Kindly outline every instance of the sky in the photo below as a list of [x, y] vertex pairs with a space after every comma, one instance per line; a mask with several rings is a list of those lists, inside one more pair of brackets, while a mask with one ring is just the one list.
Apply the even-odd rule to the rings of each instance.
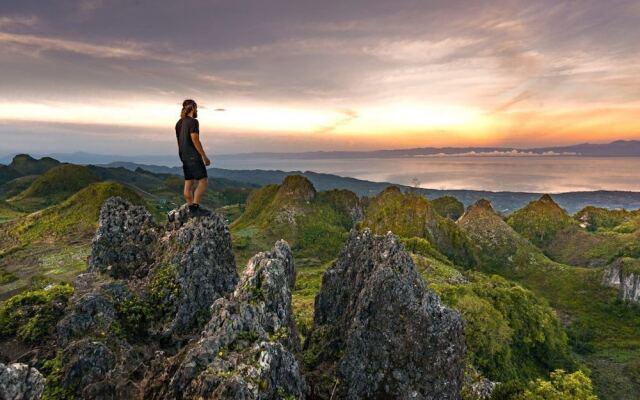
[[202, 141], [207, 151], [214, 154], [267, 151], [363, 150], [435, 146], [499, 145], [529, 147], [640, 138], [640, 1], [537, 1], [291, 0], [165, 1], [108, 0], [0, 1], [0, 155], [15, 152], [39, 153], [84, 151], [105, 154], [169, 154], [175, 152], [175, 125], [183, 98], [193, 98], [198, 102]]

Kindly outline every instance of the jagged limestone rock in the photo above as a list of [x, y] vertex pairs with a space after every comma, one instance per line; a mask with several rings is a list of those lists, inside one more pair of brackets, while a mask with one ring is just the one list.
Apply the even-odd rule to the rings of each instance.
[[143, 206], [135, 206], [120, 197], [114, 197], [106, 200], [101, 209], [98, 229], [92, 244], [92, 250], [89, 262], [89, 272], [100, 272], [105, 273], [115, 278], [126, 278], [146, 265], [152, 262], [152, 254], [158, 238], [159, 228], [155, 223], [150, 213]]
[[295, 280], [295, 273], [291, 251], [286, 241], [278, 241], [270, 252], [259, 253], [250, 260], [236, 289], [228, 298], [221, 298], [212, 305], [212, 315], [200, 338], [191, 344], [167, 365], [160, 366], [161, 371], [151, 371], [145, 397], [156, 398], [278, 399], [290, 396], [297, 399], [306, 397], [307, 388], [293, 353], [300, 348], [291, 309], [291, 293]]
[[353, 232], [336, 262], [325, 272], [321, 289], [316, 298], [313, 329], [305, 345], [305, 357], [314, 396], [321, 398], [367, 399], [374, 398], [459, 399], [463, 381], [465, 344], [463, 330], [463, 322], [460, 314], [443, 306], [438, 297], [426, 285], [416, 270], [413, 262], [395, 235], [374, 235], [367, 229], [360, 232]]
[[0, 362], [0, 400], [34, 400], [40, 398], [43, 392], [45, 384], [45, 380], [41, 373], [36, 369], [25, 364], [19, 363], [15, 363], [6, 365]]
[[180, 298], [177, 302], [175, 317], [166, 329], [169, 332], [182, 332], [187, 331], [195, 324], [207, 322], [209, 314], [209, 307], [214, 300], [225, 295], [230, 291], [234, 289], [238, 280], [234, 255], [231, 244], [231, 237], [227, 224], [221, 216], [214, 213], [205, 217], [188, 217], [188, 208], [184, 206], [175, 211], [170, 213], [166, 236], [161, 239], [162, 245], [174, 248], [171, 259], [163, 259], [175, 266], [176, 280], [180, 287]]
[[228, 227], [222, 218], [214, 213], [200, 217], [190, 216], [185, 206], [170, 213], [165, 229], [156, 224], [144, 208], [135, 206], [119, 198], [111, 198], [105, 202], [101, 211], [98, 231], [94, 240], [89, 271], [76, 279], [74, 292], [65, 315], [57, 324], [57, 341], [62, 350], [62, 385], [74, 395], [87, 399], [110, 398], [139, 398], [141, 394], [139, 385], [157, 352], [175, 352], [202, 329], [209, 318], [211, 304], [235, 289], [238, 278]]

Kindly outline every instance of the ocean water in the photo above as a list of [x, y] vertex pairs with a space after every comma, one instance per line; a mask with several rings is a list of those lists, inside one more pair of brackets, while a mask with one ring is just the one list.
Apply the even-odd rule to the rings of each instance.
[[559, 156], [495, 157], [483, 156], [443, 156], [438, 157], [386, 158], [340, 159], [307, 160], [293, 159], [246, 158], [213, 160], [213, 166], [232, 169], [276, 169], [288, 171], [311, 171], [327, 173], [374, 181], [382, 181], [408, 185], [418, 184], [422, 188], [445, 189], [460, 189], [557, 193], [571, 191], [615, 190], [640, 191], [640, 158], [602, 158]]

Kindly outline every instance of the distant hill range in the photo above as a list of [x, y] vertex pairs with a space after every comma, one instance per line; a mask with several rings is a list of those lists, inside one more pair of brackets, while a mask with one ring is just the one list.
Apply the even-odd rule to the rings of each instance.
[[565, 146], [534, 148], [498, 147], [428, 147], [392, 150], [360, 151], [327, 151], [288, 153], [265, 152], [245, 154], [217, 155], [216, 158], [221, 159], [228, 157], [244, 157], [302, 159], [333, 159], [419, 157], [460, 156], [575, 156], [602, 157], [640, 157], [640, 140], [620, 140], [605, 144], [592, 144], [588, 143]]
[[[348, 189], [361, 196], [374, 196], [389, 186], [393, 185], [405, 190], [416, 190], [430, 199], [445, 196], [454, 196], [466, 206], [473, 204], [483, 198], [491, 201], [496, 211], [507, 214], [526, 205], [531, 201], [538, 199], [542, 193], [524, 192], [501, 192], [470, 190], [458, 190], [416, 189], [409, 186], [395, 184], [387, 182], [375, 182], [330, 174], [307, 171], [257, 170], [233, 170], [217, 168], [208, 168], [209, 176], [214, 179], [219, 178], [255, 185], [280, 184], [287, 175], [298, 174], [307, 177], [318, 191], [337, 189]], [[559, 205], [572, 214], [589, 205], [613, 209], [620, 208], [631, 210], [640, 209], [640, 192], [614, 191], [593, 191], [589, 192], [569, 192], [552, 195]], [[182, 175], [182, 168], [140, 164], [125, 162], [115, 162], [102, 166], [107, 167], [122, 167], [134, 171], [139, 168], [155, 173]]]
[[[216, 159], [260, 158], [309, 159], [339, 159], [415, 157], [464, 156], [503, 156], [507, 157], [546, 156], [620, 157], [640, 157], [640, 140], [619, 140], [604, 144], [595, 144], [587, 143], [565, 146], [530, 148], [504, 147], [427, 147], [391, 150], [359, 151], [325, 151], [303, 152], [261, 152], [234, 154], [215, 154]], [[165, 155], [119, 155], [97, 154], [82, 152], [57, 153], [33, 155], [37, 157], [47, 156], [63, 162], [82, 164], [104, 164], [117, 161], [134, 162], [157, 165], [178, 165], [177, 154]], [[5, 164], [11, 163], [14, 154], [4, 156], [0, 156], [0, 163]]]
[[[495, 210], [504, 214], [508, 214], [526, 205], [531, 201], [540, 197], [542, 193], [505, 191], [499, 192], [476, 190], [443, 190], [424, 188], [417, 188], [385, 182], [376, 182], [324, 173], [309, 171], [259, 170], [234, 170], [218, 168], [209, 168], [209, 176], [215, 179], [214, 185], [224, 187], [230, 182], [237, 186], [245, 186], [244, 191], [251, 187], [281, 183], [286, 176], [298, 174], [307, 177], [317, 190], [348, 189], [360, 196], [373, 197], [387, 187], [393, 185], [405, 190], [415, 190], [431, 199], [446, 196], [454, 196], [467, 207], [481, 199], [490, 200]], [[168, 174], [181, 177], [183, 168], [123, 161], [117, 161], [104, 164], [91, 164], [90, 169], [102, 180], [110, 179], [126, 183], [135, 182], [136, 186], [148, 191], [163, 187], [163, 183], [152, 177], [140, 178], [145, 171], [157, 174]], [[592, 191], [590, 192], [567, 192], [552, 195], [558, 204], [569, 212], [574, 213], [587, 206], [633, 210], [640, 209], [640, 192], [616, 191]], [[7, 165], [0, 164], [0, 184], [6, 183], [5, 191], [15, 196], [34, 182], [36, 175], [61, 164], [58, 160], [47, 157], [37, 160], [27, 155], [18, 155]], [[45, 193], [50, 185], [46, 182], [40, 182]], [[127, 170], [137, 174], [126, 174]], [[104, 167], [110, 168], [107, 174]], [[122, 167], [120, 171], [112, 168]], [[29, 206], [25, 200], [21, 202]], [[34, 203], [33, 206], [42, 206]]]

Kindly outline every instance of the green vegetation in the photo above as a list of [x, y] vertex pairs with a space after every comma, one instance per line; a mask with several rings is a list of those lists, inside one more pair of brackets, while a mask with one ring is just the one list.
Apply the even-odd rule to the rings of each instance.
[[444, 263], [451, 265], [451, 262], [435, 248], [434, 248], [432, 244], [425, 239], [418, 237], [414, 237], [410, 238], [400, 238], [406, 250], [415, 254], [420, 255], [425, 257], [429, 257]]
[[74, 399], [72, 391], [62, 386], [63, 374], [62, 358], [63, 354], [62, 350], [58, 350], [55, 357], [44, 362], [41, 371], [46, 375], [45, 387], [41, 399], [44, 400], [70, 400]]
[[471, 267], [477, 265], [477, 256], [473, 245], [465, 233], [461, 231], [455, 223], [449, 219], [441, 216], [436, 212], [429, 201], [422, 196], [412, 192], [403, 193], [396, 187], [391, 187], [386, 189], [371, 200], [365, 212], [362, 227], [369, 227], [374, 233], [383, 234], [390, 231], [404, 238], [420, 237], [426, 239], [431, 245], [457, 265]]
[[0, 301], [23, 290], [39, 286], [44, 282], [71, 282], [80, 273], [86, 270], [88, 257], [90, 252], [90, 244], [86, 243], [65, 244], [64, 239], [59, 242], [49, 243], [33, 243], [23, 247], [16, 247], [4, 257], [0, 257], [0, 271], [10, 277], [8, 281], [0, 282]]
[[50, 205], [56, 204], [90, 184], [98, 181], [99, 179], [90, 169], [84, 166], [69, 164], [63, 164], [51, 169], [33, 181], [29, 188], [8, 200], [13, 205], [25, 211], [34, 211]]
[[0, 201], [0, 223], [7, 222], [12, 220], [22, 215], [23, 213], [16, 209], [12, 206], [4, 201]]
[[551, 242], [559, 231], [576, 224], [575, 220], [572, 219], [567, 212], [558, 206], [549, 195], [544, 195], [538, 200], [532, 201], [525, 207], [515, 212], [506, 220], [513, 229], [539, 247], [544, 248]]
[[286, 177], [282, 185], [268, 185], [251, 193], [247, 201], [245, 211], [231, 226], [235, 250], [239, 265], [243, 265], [255, 252], [268, 250], [276, 240], [283, 238], [289, 242], [297, 260], [304, 259], [317, 265], [336, 257], [352, 226], [354, 218], [360, 207], [359, 200], [355, 194], [346, 190], [335, 190], [317, 193], [308, 180], [300, 176]]
[[161, 319], [166, 316], [174, 314], [176, 303], [181, 294], [180, 286], [176, 278], [176, 270], [173, 264], [168, 263], [157, 269], [153, 274], [150, 282], [148, 286], [149, 293], [148, 294], [149, 301], [153, 306], [156, 319]]
[[[547, 254], [556, 261], [571, 265], [584, 266], [606, 266], [620, 257], [640, 257], [640, 230], [628, 233], [621, 233], [615, 230], [600, 230], [596, 232], [590, 232], [576, 226], [560, 231], [556, 236], [553, 242], [549, 244], [546, 250]], [[625, 224], [633, 223], [630, 221]]]
[[36, 159], [27, 154], [19, 154], [14, 157], [8, 167], [18, 172], [20, 176], [33, 175], [37, 175], [45, 173], [50, 169], [60, 164], [60, 162], [50, 157], [45, 157], [38, 159]]
[[17, 195], [28, 188], [39, 176], [37, 175], [28, 175], [13, 179], [3, 184], [0, 184], [0, 199], [7, 199], [13, 197]]
[[5, 165], [0, 165], [0, 185], [2, 185], [6, 183], [19, 177], [20, 177], [21, 174], [17, 171], [10, 167]]
[[14, 281], [18, 279], [15, 275], [11, 273], [4, 270], [0, 270], [0, 285], [3, 285]]
[[103, 202], [110, 197], [117, 196], [123, 197], [135, 204], [143, 204], [141, 197], [131, 190], [120, 184], [111, 182], [100, 182], [89, 185], [60, 204], [46, 209], [38, 213], [30, 214], [11, 223], [7, 230], [8, 235], [12, 237], [21, 244], [27, 244], [34, 241], [45, 240], [52, 237], [76, 238], [91, 237], [96, 230], [99, 213]]
[[149, 283], [145, 291], [138, 293], [132, 294], [124, 300], [115, 303], [119, 323], [115, 324], [117, 334], [122, 333], [134, 341], [145, 340], [149, 327], [155, 324], [161, 324], [174, 316], [176, 311], [177, 302], [182, 293], [177, 279], [175, 265], [168, 263], [152, 271]]
[[21, 339], [28, 342], [38, 342], [48, 337], [58, 320], [61, 316], [69, 298], [73, 292], [73, 288], [67, 284], [57, 284], [19, 294], [13, 297], [0, 306], [0, 337], [16, 336]]
[[637, 212], [633, 212], [621, 209], [612, 210], [598, 207], [588, 206], [577, 212], [574, 218], [584, 224], [587, 230], [593, 232], [601, 230], [611, 230], [637, 216]]
[[516, 272], [541, 265], [545, 265], [551, 262], [544, 254], [527, 240], [522, 237], [497, 215], [488, 201], [482, 200], [469, 207], [463, 216], [457, 221], [457, 225], [468, 235], [479, 248], [479, 257], [481, 261], [482, 271], [489, 273], [495, 273], [510, 276]]
[[497, 275], [489, 276], [479, 272], [467, 271], [462, 273], [454, 267], [421, 255], [413, 254], [413, 258], [419, 271], [434, 290], [438, 293], [445, 304], [461, 312], [465, 320], [465, 331], [468, 361], [486, 377], [495, 381], [505, 382], [513, 380], [525, 381], [542, 376], [557, 368], [572, 368], [576, 365], [571, 355], [567, 337], [554, 312], [544, 300], [530, 291]]
[[529, 384], [526, 390], [517, 398], [524, 400], [562, 400], [566, 399], [579, 400], [597, 400], [597, 396], [593, 393], [592, 384], [589, 378], [581, 371], [577, 371], [573, 373], [567, 373], [563, 370], [559, 369], [550, 374], [550, 380], [537, 379]]
[[[290, 176], [280, 184], [258, 188], [232, 181], [212, 179], [204, 205], [217, 208], [234, 223], [230, 225], [237, 262], [242, 265], [257, 252], [270, 249], [276, 240], [283, 238], [290, 243], [296, 260], [297, 276], [292, 302], [299, 335], [308, 335], [313, 319], [314, 298], [321, 286], [323, 273], [335, 259], [355, 221], [363, 217], [357, 228], [367, 227], [380, 234], [391, 231], [399, 235], [423, 277], [447, 304], [464, 315], [469, 367], [480, 376], [505, 383], [495, 391], [493, 399], [594, 399], [593, 390], [604, 399], [636, 399], [640, 389], [640, 315], [637, 307], [619, 302], [616, 289], [602, 286], [603, 267], [615, 261], [626, 271], [640, 272], [640, 216], [639, 212], [586, 207], [572, 218], [546, 195], [503, 220], [487, 201], [480, 201], [463, 212], [462, 203], [450, 196], [429, 201], [415, 192], [404, 193], [392, 186], [370, 200], [362, 200], [348, 190], [317, 191], [304, 176]], [[73, 290], [66, 282], [85, 269], [102, 202], [111, 196], [120, 196], [147, 206], [156, 217], [182, 203], [182, 179], [175, 176], [121, 168], [83, 167], [19, 156], [12, 167], [0, 166], [0, 199], [12, 197], [13, 204], [0, 201], [0, 301], [19, 293], [0, 305], [0, 337], [15, 336], [31, 344], [47, 339]], [[151, 273], [148, 290], [132, 295], [117, 306], [118, 320], [112, 327], [114, 333], [143, 341], [142, 333], [175, 313], [176, 300], [181, 296], [174, 265], [168, 262]], [[61, 387], [60, 353], [42, 366], [47, 378], [45, 399], [67, 398]], [[17, 204], [35, 209], [54, 204], [30, 215], [17, 210]], [[313, 363], [314, 353], [312, 349], [304, 354], [306, 363]]]
[[320, 289], [324, 272], [330, 267], [331, 262], [318, 266], [305, 267], [297, 265], [297, 273], [295, 286], [292, 295], [292, 306], [297, 327], [298, 332], [303, 338], [307, 336], [310, 331], [313, 321], [314, 305], [315, 297]]
[[443, 196], [438, 198], [431, 200], [431, 203], [436, 212], [440, 215], [444, 217], [449, 218], [455, 221], [464, 213], [465, 209], [464, 204], [454, 197], [452, 196]]

